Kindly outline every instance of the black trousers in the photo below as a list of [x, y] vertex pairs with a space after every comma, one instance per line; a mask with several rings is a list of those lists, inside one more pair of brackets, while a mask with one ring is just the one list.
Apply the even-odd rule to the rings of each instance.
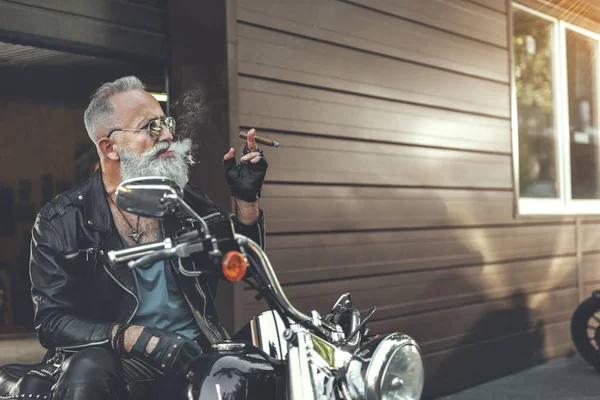
[[82, 350], [65, 361], [61, 368], [62, 372], [52, 391], [52, 400], [104, 400], [108, 399], [129, 400], [156, 398], [157, 393], [156, 388], [161, 382], [162, 375], [148, 365], [136, 359], [122, 359], [111, 349], [99, 347], [94, 347]]

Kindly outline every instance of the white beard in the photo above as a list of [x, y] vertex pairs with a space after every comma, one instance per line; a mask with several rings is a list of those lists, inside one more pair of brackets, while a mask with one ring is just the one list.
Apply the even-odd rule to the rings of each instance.
[[[192, 147], [192, 143], [190, 139], [184, 139], [176, 142], [159, 142], [151, 149], [140, 155], [126, 148], [122, 149], [119, 153], [120, 157], [121, 176], [123, 181], [128, 179], [151, 176], [161, 176], [175, 181], [178, 186], [183, 189], [189, 179], [189, 167], [195, 163], [191, 153]], [[173, 152], [172, 156], [164, 157], [158, 157], [159, 152], [167, 149]]]

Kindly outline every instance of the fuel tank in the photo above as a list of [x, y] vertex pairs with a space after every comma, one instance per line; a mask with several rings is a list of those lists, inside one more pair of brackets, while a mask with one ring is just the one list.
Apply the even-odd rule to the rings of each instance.
[[187, 376], [188, 384], [186, 397], [190, 400], [252, 400], [256, 399], [267, 400], [285, 399], [285, 368], [280, 361], [272, 358], [252, 345], [242, 342], [225, 342], [214, 345], [211, 353], [205, 353], [192, 363]]

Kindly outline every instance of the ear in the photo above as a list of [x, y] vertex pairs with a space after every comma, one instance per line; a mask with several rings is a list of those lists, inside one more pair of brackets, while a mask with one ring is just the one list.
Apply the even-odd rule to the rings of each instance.
[[107, 138], [102, 138], [98, 143], [98, 147], [103, 155], [109, 159], [115, 161], [120, 160], [118, 149], [118, 144], [114, 140]]

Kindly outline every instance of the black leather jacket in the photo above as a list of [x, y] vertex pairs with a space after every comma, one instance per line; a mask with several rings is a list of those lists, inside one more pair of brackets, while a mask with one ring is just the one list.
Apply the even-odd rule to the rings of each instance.
[[[68, 351], [76, 351], [89, 346], [108, 345], [110, 328], [115, 321], [121, 323], [130, 321], [139, 307], [132, 271], [126, 268], [112, 269], [108, 266], [106, 255], [109, 250], [117, 250], [123, 247], [117, 231], [104, 193], [101, 172], [97, 171], [89, 180], [76, 188], [60, 195], [43, 207], [37, 217], [32, 233], [30, 272], [32, 284], [32, 296], [35, 309], [34, 323], [41, 343], [45, 348]], [[213, 343], [229, 337], [218, 319], [214, 303], [216, 280], [198, 279], [200, 290], [200, 307], [193, 307], [187, 295], [188, 303], [208, 343]], [[184, 190], [184, 199], [202, 216], [218, 213], [229, 216], [221, 210], [199, 189], [188, 184]], [[249, 226], [243, 225], [233, 216], [235, 230], [251, 238], [261, 245], [265, 242], [264, 217], [261, 210], [261, 218], [256, 224]], [[162, 225], [164, 232], [169, 232], [166, 220]]]

